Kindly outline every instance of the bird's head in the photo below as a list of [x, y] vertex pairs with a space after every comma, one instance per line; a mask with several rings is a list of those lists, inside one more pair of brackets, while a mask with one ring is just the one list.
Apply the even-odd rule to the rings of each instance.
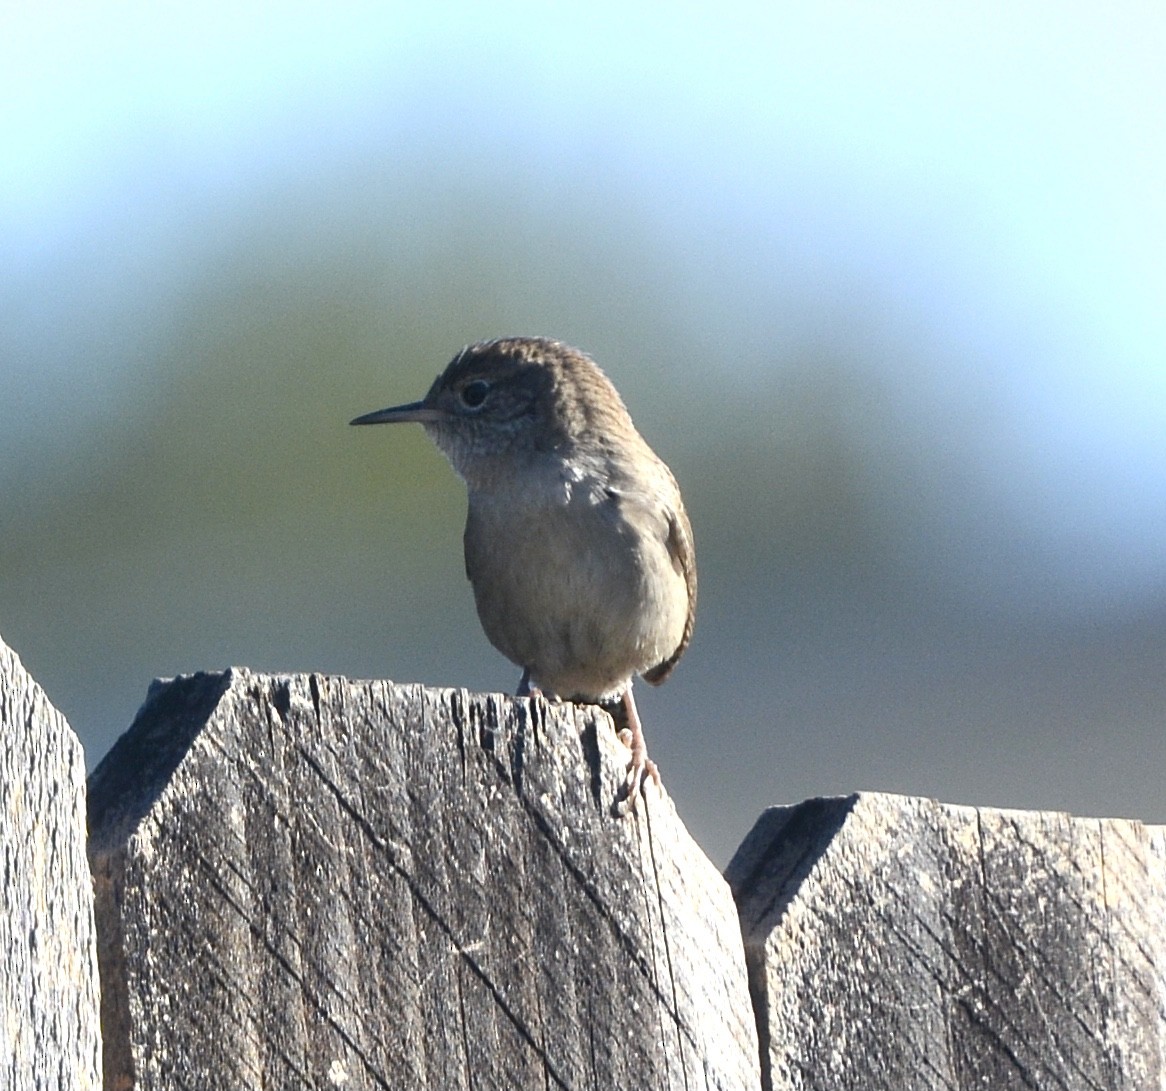
[[552, 452], [568, 458], [578, 449], [635, 431], [621, 399], [602, 371], [584, 353], [549, 338], [501, 338], [471, 344], [457, 354], [420, 401], [372, 412], [350, 422], [355, 425], [418, 421], [467, 482], [517, 469], [524, 462]]

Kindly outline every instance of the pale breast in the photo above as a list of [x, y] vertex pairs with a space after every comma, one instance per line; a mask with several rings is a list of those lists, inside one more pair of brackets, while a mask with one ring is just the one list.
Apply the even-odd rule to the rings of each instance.
[[607, 698], [620, 693], [630, 678], [666, 660], [682, 642], [688, 610], [688, 589], [668, 550], [669, 512], [657, 500], [641, 494], [601, 487], [583, 480], [564, 480], [550, 502], [532, 504], [528, 496], [471, 495], [465, 535], [466, 569], [474, 589], [479, 618], [490, 641], [513, 662], [531, 671], [533, 681], [561, 697]]

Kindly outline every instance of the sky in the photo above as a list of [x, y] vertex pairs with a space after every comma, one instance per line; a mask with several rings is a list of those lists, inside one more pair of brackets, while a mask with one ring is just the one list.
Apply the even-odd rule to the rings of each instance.
[[[395, 256], [434, 252], [435, 284], [466, 296], [462, 273], [494, 245], [498, 272], [464, 312], [577, 327], [589, 347], [628, 350], [638, 331], [645, 364], [617, 375], [637, 413], [666, 423], [673, 405], [701, 406], [703, 428], [673, 428], [671, 445], [699, 469], [714, 427], [742, 427], [761, 449], [795, 421], [785, 401], [800, 359], [851, 361], [839, 422], [873, 479], [854, 485], [885, 521], [902, 570], [934, 569], [943, 595], [1015, 618], [1054, 615], [1094, 624], [1155, 614], [1166, 600], [1166, 99], [1166, 7], [1149, 3], [755, 4], [691, 5], [605, 4], [107, 3], [5, 4], [0, 15], [0, 303], [0, 516], [16, 521], [74, 505], [79, 490], [101, 495], [96, 468], [130, 458], [145, 420], [183, 387], [173, 346], [237, 292], [225, 258], [276, 242], [310, 277], [327, 280], [330, 239], [358, 251], [347, 217], [368, 216], [370, 248], [392, 241]], [[24, 621], [19, 604], [36, 600], [26, 569], [0, 573], [0, 634], [38, 656], [68, 702], [48, 636]], [[530, 267], [559, 259], [545, 239], [574, 239], [571, 216], [585, 225], [571, 251], [578, 277], [548, 267], [541, 294]], [[369, 402], [328, 408], [338, 419], [420, 394], [383, 382]], [[477, 211], [490, 199], [517, 233], [495, 239]], [[364, 372], [340, 354], [336, 382], [356, 382]], [[597, 294], [596, 314], [567, 297]]]

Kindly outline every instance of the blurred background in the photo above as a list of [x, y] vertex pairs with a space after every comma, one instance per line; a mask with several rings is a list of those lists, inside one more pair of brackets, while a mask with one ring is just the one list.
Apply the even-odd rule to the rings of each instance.
[[721, 866], [765, 805], [867, 787], [954, 801], [1166, 820], [1166, 67], [1166, 6], [1070, 3], [816, 4], [654, 4], [84, 3], [3, 6], [0, 53], [0, 631], [83, 738], [91, 767], [129, 724], [151, 678], [235, 664], [512, 691], [519, 673], [488, 645], [477, 624], [460, 554], [464, 489], [419, 428], [351, 430], [353, 415], [417, 397], [463, 343], [513, 332], [556, 336], [590, 351], [620, 387], [642, 431], [677, 472], [695, 525], [702, 586], [695, 641], [669, 684], [638, 691], [651, 750], [687, 826]]

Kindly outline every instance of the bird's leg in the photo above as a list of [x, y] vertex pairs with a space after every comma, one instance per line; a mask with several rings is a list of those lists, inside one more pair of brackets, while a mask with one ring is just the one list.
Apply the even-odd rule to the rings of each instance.
[[541, 695], [541, 691], [539, 687], [531, 684], [531, 673], [528, 667], [523, 670], [518, 688], [516, 692], [516, 697], [532, 697]]
[[625, 798], [629, 810], [634, 810], [637, 798], [641, 793], [643, 782], [646, 776], [650, 776], [657, 786], [662, 785], [657, 765], [648, 757], [645, 738], [632, 691], [630, 682], [621, 699], [628, 726], [619, 732], [619, 738], [631, 750], [631, 759], [628, 765], [625, 783]]

